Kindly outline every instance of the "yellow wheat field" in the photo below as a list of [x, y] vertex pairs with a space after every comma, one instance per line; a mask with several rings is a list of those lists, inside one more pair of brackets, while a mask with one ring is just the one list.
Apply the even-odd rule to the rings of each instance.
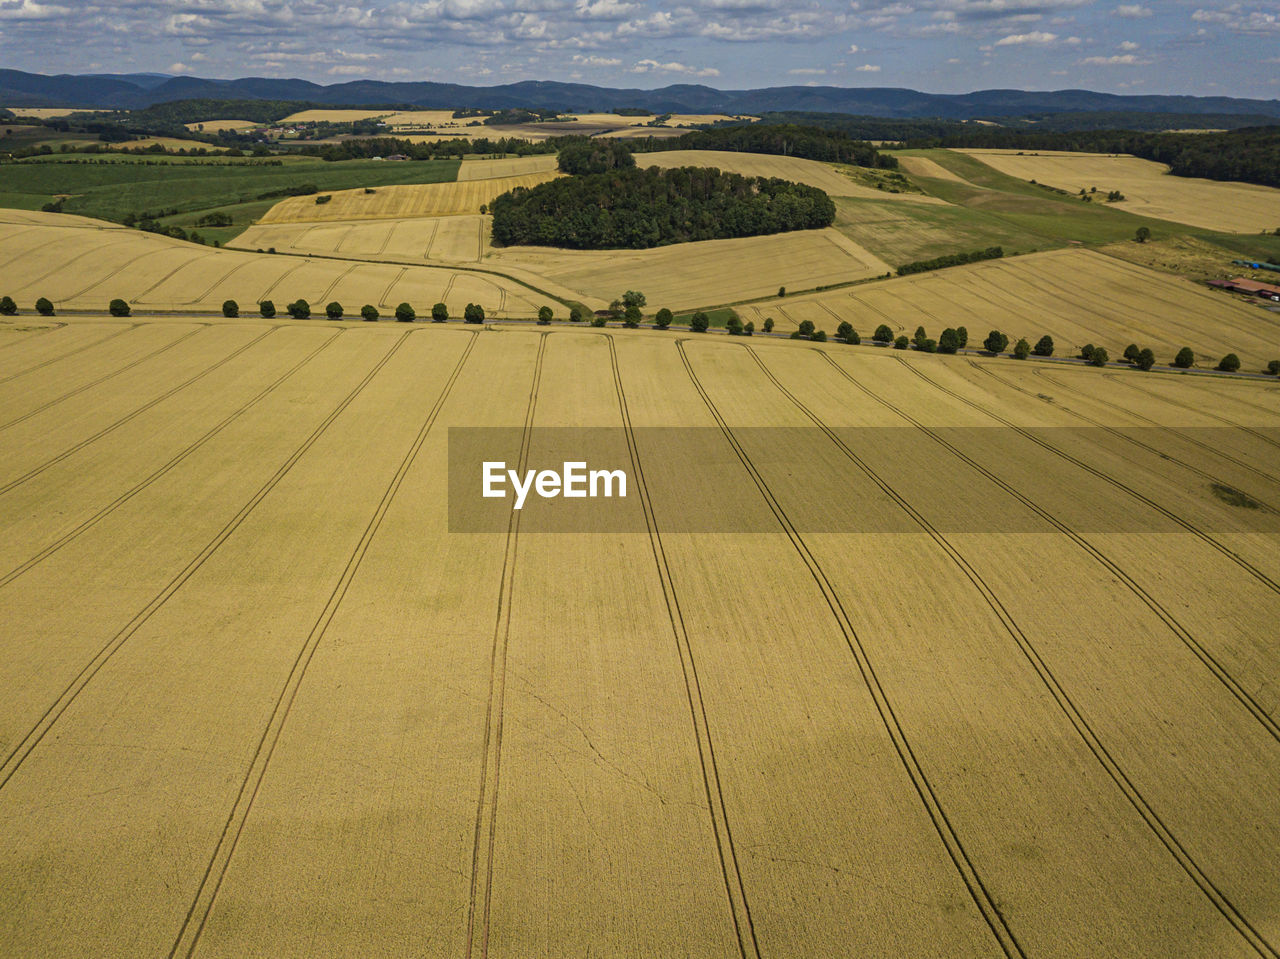
[[518, 177], [549, 172], [557, 170], [557, 157], [553, 154], [491, 159], [468, 158], [463, 160], [459, 167], [457, 181]]
[[371, 192], [361, 189], [333, 191], [329, 202], [317, 203], [315, 196], [290, 197], [273, 206], [260, 220], [262, 224], [381, 218], [434, 217], [454, 215], [479, 214], [481, 206], [489, 203], [498, 196], [520, 186], [531, 187], [559, 176], [554, 170], [522, 175], [446, 183], [382, 186]]
[[1267, 311], [1191, 282], [1095, 252], [1079, 250], [1059, 250], [904, 277], [850, 289], [753, 305], [757, 311], [788, 327], [808, 318], [831, 334], [840, 321], [849, 321], [864, 338], [883, 323], [910, 337], [921, 324], [935, 340], [943, 328], [965, 325], [975, 348], [993, 328], [1010, 336], [1010, 348], [1021, 337], [1033, 345], [1043, 334], [1053, 337], [1059, 355], [1072, 355], [1087, 342], [1105, 347], [1116, 360], [1130, 343], [1151, 348], [1164, 365], [1185, 345], [1197, 354], [1199, 366], [1213, 367], [1227, 352], [1237, 352], [1247, 369], [1260, 369], [1280, 354], [1280, 327]]
[[912, 156], [898, 156], [898, 161], [903, 170], [909, 174], [961, 183], [967, 182], [931, 158]]
[[139, 310], [219, 310], [226, 299], [235, 299], [246, 313], [256, 312], [258, 302], [271, 299], [283, 314], [286, 303], [305, 298], [319, 315], [329, 301], [338, 301], [353, 315], [366, 303], [387, 310], [406, 300], [424, 313], [438, 300], [460, 309], [468, 302], [477, 302], [493, 315], [531, 316], [546, 299], [518, 283], [495, 275], [431, 267], [250, 253], [210, 248], [138, 231], [85, 227], [80, 218], [0, 211], [0, 269], [11, 278], [6, 292], [28, 311], [39, 297], [49, 298], [59, 310], [104, 310], [111, 299], [122, 298]]
[[204, 149], [214, 152], [223, 152], [218, 148], [202, 141], [169, 137], [148, 137], [111, 144], [115, 149], [144, 149], [158, 145], [167, 150], [192, 149]]
[[311, 253], [326, 253], [370, 259], [470, 262], [566, 291], [588, 303], [604, 305], [628, 289], [642, 290], [653, 306], [694, 307], [773, 295], [782, 286], [797, 290], [873, 277], [891, 270], [887, 264], [834, 229], [679, 244], [647, 250], [578, 251], [539, 247], [491, 248], [490, 217], [447, 217], [315, 224], [266, 223], [250, 228], [236, 240], [236, 247]]
[[1275, 229], [1280, 220], [1280, 189], [1253, 185], [1172, 176], [1165, 165], [1126, 155], [1079, 154], [1046, 152], [1018, 156], [1016, 151], [982, 150], [962, 150], [1004, 173], [1076, 193], [1095, 188], [1103, 195], [1118, 189], [1126, 197], [1116, 207], [1138, 214], [1214, 230], [1249, 233]]
[[[1280, 504], [1276, 411], [1265, 383], [1135, 375], [754, 338], [585, 330], [472, 332], [460, 326], [71, 321], [0, 344], [0, 954], [7, 956], [449, 956], [782, 957], [795, 955], [1253, 957], [1279, 944], [1280, 764], [1275, 763], [1280, 558], [1257, 512], [1222, 501], [1210, 484]], [[530, 469], [582, 455], [634, 478], [628, 496], [600, 508], [626, 532], [537, 533], [515, 515], [491, 532], [450, 531], [450, 450], [462, 427], [507, 427]], [[696, 457], [671, 456], [672, 428], [696, 431]], [[598, 428], [577, 444], [547, 427]]]
[[264, 125], [258, 122], [238, 119], [217, 119], [185, 124], [186, 128], [194, 132], [199, 131], [210, 133], [225, 131], [236, 131], [254, 128]]
[[46, 108], [24, 107], [5, 107], [18, 118], [27, 117], [42, 119], [50, 119], [68, 116], [73, 113], [79, 112], [77, 108]]
[[635, 155], [636, 162], [639, 167], [657, 166], [666, 169], [683, 166], [712, 167], [746, 176], [775, 177], [816, 187], [833, 196], [847, 196], [935, 203], [936, 199], [916, 194], [892, 194], [858, 184], [851, 178], [843, 175], [832, 165], [802, 158], [720, 151], [688, 150], [673, 150]]

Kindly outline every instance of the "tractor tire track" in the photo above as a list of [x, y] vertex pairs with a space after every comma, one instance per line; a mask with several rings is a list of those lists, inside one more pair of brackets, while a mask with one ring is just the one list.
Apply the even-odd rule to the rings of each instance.
[[[480, 780], [476, 813], [467, 922], [466, 959], [473, 956], [486, 957], [489, 943], [491, 900], [500, 778], [507, 657], [511, 626], [512, 598], [516, 570], [520, 511], [512, 510], [507, 532], [492, 646]], [[528, 401], [517, 468], [522, 476], [527, 467], [548, 333], [540, 334]]]
[[[475, 346], [477, 334], [473, 333], [411, 445], [388, 484], [365, 530], [347, 562], [324, 607], [303, 644], [276, 700], [268, 723], [263, 732], [195, 897], [169, 953], [170, 959], [193, 956], [235, 851], [309, 665], [342, 603], [406, 476], [413, 465]], [[401, 335], [391, 350], [357, 389], [356, 394], [376, 375], [409, 335], [408, 331]]]
[[1056, 517], [934, 431], [875, 393], [823, 353], [824, 358], [847, 380], [870, 398], [910, 423], [996, 485], [1069, 539], [1123, 583], [1129, 591], [1151, 610], [1265, 729], [1275, 739], [1280, 743], [1280, 725], [1232, 674], [1224, 665], [1219, 662], [1169, 610], [1147, 591], [1115, 561]]
[[108, 373], [77, 388], [71, 390], [7, 422], [0, 424], [0, 431], [6, 430], [36, 415], [101, 384], [177, 346], [209, 328], [209, 324], [200, 324], [197, 328], [167, 344], [156, 349]]
[[897, 754], [959, 875], [1001, 949], [1007, 957], [1025, 957], [1025, 953], [964, 848], [917, 758], [845, 609], [829, 578], [795, 527], [697, 377], [684, 347], [684, 340], [677, 340], [676, 346], [691, 382], [809, 571], [842, 633]]
[[[1275, 958], [1280, 954], [1215, 885], [1147, 801], [1072, 700], [1037, 649], [992, 588], [950, 541], [839, 438], [831, 429], [780, 384], [750, 347], [746, 347], [769, 378], [865, 475], [900, 506], [947, 555], [973, 585], [1013, 640], [1086, 746], [1152, 832], [1211, 903], [1259, 955]], [[861, 392], [903, 418], [1008, 492], [1074, 541], [1081, 542], [1074, 532], [953, 447], [936, 433], [867, 388], [822, 351], [815, 351]], [[1108, 570], [1124, 576], [1114, 564], [1105, 559]], [[1096, 551], [1086, 545], [1086, 549], [1097, 558]], [[1277, 736], [1273, 722], [1271, 732]]]
[[[0, 385], [41, 369], [96, 347], [114, 338], [137, 329], [144, 324], [134, 322], [105, 337], [52, 358], [25, 369], [0, 378]], [[23, 345], [23, 343], [14, 343], [7, 346]], [[61, 324], [57, 329], [65, 328], [66, 324]]]
[[651, 547], [681, 665], [686, 695], [698, 750], [705, 796], [715, 838], [721, 871], [741, 959], [759, 959], [760, 951], [735, 847], [716, 760], [708, 715], [698, 676], [696, 663], [679, 599], [646, 483], [622, 379], [613, 334], [605, 334], [609, 346], [614, 382], [636, 486], [644, 513]]
[[8, 492], [38, 475], [77, 452], [126, 424], [138, 416], [206, 376], [254, 346], [278, 328], [272, 327], [195, 375], [161, 394], [90, 436], [22, 475], [12, 480], [0, 487], [0, 496]]
[[354, 388], [337, 405], [275, 472], [181, 571], [170, 580], [152, 600], [112, 637], [64, 690], [31, 730], [19, 740], [0, 765], [0, 791], [5, 787], [26, 759], [94, 677], [126, 642], [187, 582], [239, 527], [387, 363], [403, 343], [407, 332], [399, 337], [389, 350]]
[[104, 519], [135, 496], [153, 484], [218, 435], [233, 422], [267, 397], [330, 345], [345, 331], [340, 329], [281, 376], [140, 482], [34, 556], [0, 577], [0, 589], [45, 560]]
[[1091, 466], [1039, 437], [1035, 433], [1008, 420], [936, 382], [899, 357], [899, 362], [914, 374], [938, 390], [1010, 428], [1047, 451], [1069, 462], [1142, 503], [1213, 548], [1268, 589], [1280, 595], [1280, 584], [1234, 551], [1192, 523], [1102, 470]]

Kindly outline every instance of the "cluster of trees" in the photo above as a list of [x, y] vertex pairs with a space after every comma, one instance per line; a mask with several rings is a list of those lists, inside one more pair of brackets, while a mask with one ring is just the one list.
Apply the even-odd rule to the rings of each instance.
[[898, 267], [896, 272], [899, 276], [932, 271], [944, 268], [994, 259], [1002, 258], [1004, 254], [1001, 246], [994, 246], [987, 249], [946, 255], [927, 260], [913, 262]]
[[559, 151], [557, 163], [559, 170], [567, 174], [576, 175], [603, 173], [618, 169], [634, 168], [636, 163], [629, 147], [621, 141], [616, 140], [593, 140], [569, 145]]
[[297, 147], [292, 152], [318, 157], [331, 162], [386, 156], [396, 154], [419, 160], [494, 154], [522, 156], [557, 153], [565, 146], [580, 142], [589, 142], [589, 138], [579, 135], [548, 138], [538, 142], [506, 137], [495, 138], [483, 137], [471, 139], [459, 138], [426, 143], [392, 137], [380, 137], [348, 140], [338, 144], [310, 144]]
[[891, 155], [880, 153], [870, 142], [854, 139], [844, 132], [813, 125], [781, 124], [753, 124], [693, 131], [670, 139], [646, 139], [634, 141], [639, 147], [648, 151], [667, 150], [699, 150], [732, 151], [797, 157], [821, 161], [846, 163], [871, 168], [898, 169], [897, 159]]
[[[309, 319], [312, 312], [310, 304], [304, 299], [298, 299], [285, 307], [287, 313], [294, 319]], [[409, 302], [402, 302], [395, 308], [394, 315], [396, 321], [410, 323], [417, 321], [417, 312]], [[464, 322], [479, 324], [484, 322], [485, 314], [483, 307], [479, 304], [467, 303], [463, 316]], [[431, 308], [431, 321], [438, 323], [448, 322], [450, 316], [447, 305], [439, 301]], [[345, 316], [345, 309], [340, 302], [332, 301], [325, 308], [325, 316], [331, 320], [339, 320]], [[380, 312], [373, 304], [366, 304], [358, 311], [363, 320], [373, 322], [380, 319]], [[277, 314], [277, 308], [272, 300], [263, 300], [258, 305], [260, 315], [265, 318], [274, 318]], [[238, 317], [241, 313], [237, 301], [229, 299], [222, 304], [223, 315], [227, 317]], [[550, 307], [544, 307], [538, 316], [541, 323], [545, 312], [545, 322], [550, 322], [551, 312]]]
[[835, 217], [835, 205], [823, 190], [774, 178], [748, 177], [707, 168], [685, 167], [665, 170], [651, 169], [623, 169], [558, 179], [530, 188], [518, 188], [495, 199], [490, 206], [494, 242], [506, 245], [536, 244], [578, 249], [646, 248], [681, 242], [751, 236], [830, 226]]

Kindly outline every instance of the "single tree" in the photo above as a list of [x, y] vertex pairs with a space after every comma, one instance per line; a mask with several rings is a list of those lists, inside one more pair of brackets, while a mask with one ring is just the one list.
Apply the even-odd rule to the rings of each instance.
[[670, 309], [665, 307], [658, 310], [655, 316], [655, 326], [659, 329], [665, 330], [669, 327], [674, 317]]
[[633, 329], [639, 327], [642, 319], [641, 308], [633, 303], [626, 306], [624, 310], [623, 323], [624, 327]]
[[237, 301], [228, 298], [222, 305], [222, 312], [225, 318], [236, 318], [239, 314], [239, 307]]
[[416, 310], [407, 302], [403, 302], [398, 304], [394, 312], [395, 318], [397, 322], [412, 323], [416, 320]]
[[569, 321], [575, 323], [582, 322], [586, 315], [584, 310], [580, 306], [572, 306], [569, 313]]
[[1079, 358], [1086, 360], [1090, 360], [1096, 348], [1091, 342], [1081, 348]]
[[590, 326], [597, 328], [601, 328], [606, 326], [609, 318], [607, 312], [592, 313], [590, 322]]
[[274, 318], [276, 315], [276, 309], [272, 300], [265, 300], [260, 302], [260, 313], [263, 318]]
[[841, 340], [846, 340], [853, 332], [852, 324], [846, 321], [842, 321], [837, 325], [836, 337]]
[[731, 313], [726, 320], [725, 325], [726, 330], [729, 335], [742, 335], [744, 327], [739, 316], [735, 313]]
[[431, 316], [432, 322], [440, 323], [445, 322], [449, 319], [449, 315], [447, 307], [443, 302], [438, 302], [432, 306]]
[[778, 291], [778, 297], [783, 299], [786, 295], [786, 290], [785, 286], [781, 286]]
[[1195, 357], [1193, 351], [1188, 347], [1182, 347], [1175, 356], [1173, 363], [1174, 367], [1185, 369], [1192, 367], [1195, 361]]
[[912, 339], [913, 344], [918, 348], [920, 344], [928, 337], [924, 327], [922, 325], [917, 327]]
[[1015, 359], [1024, 360], [1031, 354], [1031, 346], [1025, 338], [1020, 338], [1014, 346], [1013, 355]]
[[1230, 372], [1235, 372], [1239, 370], [1241, 365], [1239, 357], [1233, 353], [1229, 353], [1222, 358], [1217, 368], [1219, 371]]
[[1144, 243], [1151, 237], [1151, 232], [1149, 228], [1143, 225], [1136, 230], [1135, 237], [1138, 243]]
[[291, 316], [296, 319], [306, 319], [310, 317], [311, 311], [308, 301], [300, 298], [287, 306], [287, 310]]
[[538, 323], [541, 325], [549, 325], [552, 321], [554, 314], [552, 308], [549, 306], [543, 305], [538, 312]]
[[908, 349], [910, 342], [908, 338], [904, 334], [897, 337], [893, 344], [894, 348], [900, 350], [904, 350]]
[[1140, 353], [1140, 349], [1136, 344], [1132, 343], [1123, 350], [1123, 358], [1126, 362], [1135, 363]]
[[1093, 351], [1088, 362], [1092, 365], [1098, 367], [1105, 367], [1109, 361], [1109, 355], [1107, 350], [1102, 347], [1096, 347]]
[[131, 309], [128, 303], [121, 299], [117, 298], [110, 301], [108, 309], [109, 313], [114, 317], [129, 317], [131, 314]]
[[810, 320], [802, 320], [798, 325], [798, 331], [802, 337], [811, 337], [815, 330], [815, 324]]
[[336, 301], [332, 301], [326, 307], [326, 315], [329, 320], [338, 320], [342, 318], [344, 314], [344, 310], [341, 304]]
[[997, 330], [992, 330], [984, 342], [984, 347], [987, 352], [994, 354], [999, 354], [1004, 352], [1008, 344], [1008, 336]]
[[472, 324], [482, 324], [485, 319], [485, 312], [482, 306], [478, 304], [468, 303], [464, 310], [464, 322]]
[[1145, 348], [1140, 351], [1136, 364], [1138, 368], [1144, 371], [1150, 371], [1155, 364], [1155, 356], [1152, 350], [1148, 348]]
[[827, 339], [827, 335], [824, 330], [816, 330], [811, 334], [810, 339], [815, 342], [826, 342]]
[[690, 320], [690, 329], [694, 332], [706, 332], [709, 327], [709, 318], [706, 312], [699, 310], [693, 314]]
[[774, 326], [774, 321], [772, 317], [767, 317], [763, 322], [762, 328], [763, 332], [767, 334], [772, 333]]
[[743, 328], [744, 335], [751, 336], [754, 334], [755, 328], [753, 321], [747, 321]]
[[957, 327], [958, 344], [958, 348], [963, 349], [967, 347], [968, 335], [967, 329], [964, 325]]
[[53, 316], [55, 311], [53, 303], [45, 297], [40, 297], [36, 302], [35, 307], [38, 313], [43, 316]]
[[941, 332], [938, 342], [938, 351], [945, 354], [954, 354], [958, 352], [958, 338], [957, 331], [953, 328], [948, 327]]
[[1033, 353], [1038, 356], [1045, 357], [1049, 357], [1053, 355], [1054, 349], [1054, 343], [1052, 338], [1048, 335], [1043, 335], [1037, 342], [1033, 349]]
[[629, 290], [623, 294], [622, 301], [624, 307], [631, 307], [642, 308], [647, 305], [646, 297], [643, 293]]
[[928, 353], [935, 353], [937, 350], [937, 341], [931, 338], [926, 337], [914, 343], [917, 350]]
[[374, 322], [378, 320], [380, 316], [379, 311], [372, 304], [366, 304], [361, 309], [360, 313], [364, 321], [370, 322]]
[[[1266, 372], [1271, 375], [1280, 375], [1280, 359], [1269, 361], [1266, 368]], [[1280, 229], [1276, 232], [1280, 235]]]
[[9, 296], [0, 296], [0, 315], [13, 316], [17, 314], [18, 310], [16, 302]]
[[873, 340], [878, 343], [889, 343], [894, 341], [894, 336], [893, 332], [887, 324], [882, 324], [878, 326], [873, 335]]

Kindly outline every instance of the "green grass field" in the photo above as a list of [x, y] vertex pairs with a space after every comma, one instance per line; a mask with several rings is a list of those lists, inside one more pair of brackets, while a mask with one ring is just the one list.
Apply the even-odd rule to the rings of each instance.
[[102, 162], [86, 162], [85, 156], [70, 159], [53, 156], [4, 165], [1, 178], [6, 196], [15, 199], [7, 205], [37, 209], [57, 196], [67, 196], [64, 212], [120, 222], [127, 215], [171, 209], [179, 213], [167, 221], [188, 227], [199, 216], [214, 210], [228, 211], [236, 221], [233, 236], [264, 210], [261, 194], [313, 183], [320, 191], [399, 184], [450, 182], [456, 179], [459, 160], [440, 160], [394, 163], [361, 160], [330, 163], [320, 160], [295, 159], [276, 165], [164, 157], [110, 158]]

